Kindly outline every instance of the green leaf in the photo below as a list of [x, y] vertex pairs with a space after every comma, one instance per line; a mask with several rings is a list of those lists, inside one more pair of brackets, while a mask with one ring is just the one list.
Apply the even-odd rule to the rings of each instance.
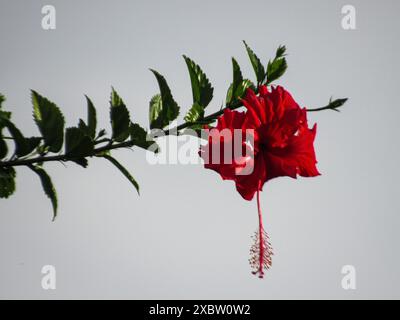
[[79, 118], [78, 127], [78, 128], [84, 132], [85, 132], [85, 134], [89, 136], [89, 129], [87, 125], [84, 120], [80, 119]]
[[93, 139], [97, 138], [96, 137], [96, 129], [97, 123], [96, 110], [92, 102], [89, 97], [85, 95], [85, 97], [87, 101], [87, 124], [84, 120], [80, 119], [79, 118], [79, 122], [78, 127], [82, 130], [90, 137]]
[[88, 166], [88, 161], [87, 159], [82, 157], [83, 158], [76, 158], [72, 160], [70, 160], [81, 166], [84, 168], [87, 168]]
[[194, 122], [203, 118], [204, 116], [204, 110], [212, 99], [213, 95], [213, 89], [208, 79], [204, 73], [201, 69], [196, 63], [186, 56], [183, 56], [185, 60], [189, 73], [191, 81], [193, 98], [193, 105], [184, 118], [185, 121]]
[[101, 129], [98, 134], [97, 133], [96, 139], [100, 138], [106, 135], [106, 130], [105, 129]]
[[6, 102], [6, 99], [4, 95], [0, 93], [0, 110], [2, 107], [2, 105], [5, 100]]
[[87, 124], [89, 136], [94, 139], [96, 134], [97, 121], [96, 110], [92, 102], [89, 97], [85, 95], [87, 102]]
[[154, 127], [158, 126], [158, 121], [162, 116], [162, 112], [163, 108], [162, 99], [160, 94], [155, 94], [151, 99], [149, 105], [149, 116], [150, 128], [154, 128]]
[[33, 113], [35, 121], [38, 126], [41, 133], [44, 139], [45, 145], [48, 146], [50, 151], [56, 153], [62, 148], [64, 135], [64, 118], [59, 108], [52, 102], [38, 94], [36, 91], [32, 90], [32, 100], [34, 112]]
[[3, 136], [2, 132], [5, 125], [3, 119], [10, 119], [11, 115], [11, 113], [2, 111], [1, 108], [2, 108], [2, 104], [5, 100], [5, 98], [1, 93], [0, 95], [0, 159], [2, 159], [7, 156], [8, 151], [8, 147], [6, 142], [3, 138]]
[[135, 179], [132, 176], [128, 171], [128, 170], [121, 165], [116, 159], [109, 155], [105, 155], [107, 154], [101, 156], [103, 157], [109, 161], [116, 167], [120, 170], [120, 171], [129, 181], [136, 189], [139, 195], [139, 186]]
[[232, 57], [233, 78], [233, 80], [234, 90], [243, 80], [243, 78], [241, 70], [239, 65], [236, 60]]
[[54, 221], [57, 215], [58, 202], [57, 198], [57, 194], [50, 177], [43, 168], [39, 167], [40, 166], [29, 165], [29, 168], [33, 171], [39, 176], [42, 186], [43, 190], [47, 196], [51, 201], [53, 209], [53, 221]]
[[184, 119], [187, 122], [195, 122], [198, 120], [202, 119], [204, 116], [204, 107], [201, 105], [195, 102], [189, 111], [186, 115]]
[[9, 120], [11, 118], [11, 114], [7, 112], [3, 111], [0, 110], [0, 128], [3, 128], [5, 125], [5, 120]]
[[146, 130], [136, 123], [131, 123], [130, 130], [131, 141], [137, 146], [147, 150], [149, 147], [156, 143], [155, 141], [148, 136]]
[[11, 135], [12, 136], [16, 147], [15, 152], [18, 157], [22, 157], [29, 154], [40, 144], [41, 138], [37, 137], [35, 137], [25, 138], [21, 132], [11, 121], [7, 119], [2, 119], [3, 122], [9, 131]]
[[2, 158], [6, 157], [7, 153], [8, 153], [8, 149], [7, 144], [3, 138], [1, 131], [1, 128], [0, 130], [0, 159], [4, 159]]
[[72, 128], [67, 128], [66, 133], [66, 153], [67, 157], [74, 158], [75, 162], [85, 167], [87, 166], [87, 161], [82, 162], [82, 158], [93, 155], [94, 149], [94, 144], [91, 138], [82, 130], [76, 127], [70, 127]]
[[112, 89], [110, 105], [111, 104], [110, 114], [112, 129], [112, 137], [115, 141], [119, 142], [123, 142], [128, 138], [129, 134], [129, 129], [130, 121], [129, 112], [125, 105], [123, 101], [114, 89], [113, 87]]
[[235, 106], [235, 104], [240, 103], [239, 99], [244, 97], [247, 88], [251, 88], [253, 91], [257, 91], [255, 86], [250, 80], [246, 79], [245, 79], [241, 81], [241, 82], [236, 88], [235, 92], [233, 92], [233, 84], [229, 87], [227, 95], [227, 106], [230, 107]]
[[176, 119], [179, 113], [179, 106], [175, 101], [172, 95], [169, 87], [164, 77], [155, 70], [150, 69], [156, 77], [160, 90], [160, 98], [157, 96], [153, 97], [150, 103], [150, 129], [159, 128], [161, 129], [167, 126], [171, 122]]
[[286, 47], [284, 46], [279, 46], [276, 52], [276, 55], [273, 61], [269, 61], [267, 67], [266, 80], [267, 78], [266, 83], [267, 85], [271, 83], [281, 77], [285, 72], [287, 68], [287, 63], [285, 57]]
[[256, 89], [256, 88], [254, 84], [250, 80], [246, 79], [244, 79], [237, 88], [235, 93], [235, 97], [239, 98], [243, 97], [245, 92], [247, 88], [251, 88], [254, 92]]
[[255, 73], [256, 75], [257, 83], [260, 84], [262, 83], [265, 77], [265, 70], [260, 60], [250, 47], [249, 47], [245, 41], [243, 41], [245, 46], [252, 65]]
[[5, 127], [5, 120], [10, 120], [11, 118], [11, 112], [8, 112], [0, 110], [0, 129], [1, 129]]
[[13, 167], [7, 167], [1, 168], [0, 166], [0, 198], [7, 198], [12, 195], [15, 191], [15, 181], [16, 173]]
[[146, 130], [136, 123], [131, 123], [130, 128], [130, 133], [132, 142], [133, 141], [146, 141], [147, 134]]
[[283, 46], [279, 46], [276, 52], [276, 57], [282, 57], [286, 55], [286, 48], [283, 44]]
[[226, 105], [228, 106], [232, 103], [233, 99], [233, 84], [230, 84], [230, 86], [228, 88], [226, 96]]
[[229, 87], [228, 90], [226, 98], [226, 103], [227, 105], [231, 104], [234, 100], [241, 96], [237, 93], [238, 86], [239, 87], [243, 81], [242, 71], [241, 73], [240, 67], [236, 60], [232, 57], [233, 77], [233, 81]]
[[209, 104], [213, 97], [213, 88], [210, 83], [208, 79], [200, 67], [191, 59], [184, 55], [184, 57], [189, 73], [191, 81], [192, 90], [193, 98], [193, 104], [197, 103], [205, 108]]
[[5, 121], [3, 120], [9, 120], [11, 117], [11, 112], [6, 112], [1, 110], [2, 109], [2, 105], [3, 103], [6, 99], [4, 95], [0, 94], [0, 160], [6, 157], [8, 152], [8, 147], [6, 142], [3, 138], [3, 132], [2, 134], [3, 129], [5, 126]]
[[4, 128], [5, 126], [6, 128], [6, 123], [11, 117], [11, 113], [9, 112], [0, 111], [0, 130]]

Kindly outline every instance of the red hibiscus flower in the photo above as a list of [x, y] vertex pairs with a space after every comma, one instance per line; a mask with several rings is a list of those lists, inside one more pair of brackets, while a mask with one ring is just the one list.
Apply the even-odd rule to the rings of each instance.
[[[316, 159], [313, 144], [316, 132], [316, 125], [308, 129], [306, 110], [299, 107], [290, 94], [280, 86], [274, 87], [269, 91], [266, 86], [260, 86], [258, 97], [251, 89], [247, 90], [245, 97], [242, 101], [248, 112], [239, 112], [226, 109], [218, 121], [216, 128], [211, 130], [208, 139], [208, 144], [200, 149], [200, 154], [205, 161], [205, 167], [216, 171], [225, 179], [235, 181], [237, 190], [245, 200], [251, 200], [257, 191], [257, 202], [259, 214], [259, 229], [255, 236], [255, 243], [251, 249], [252, 257], [249, 262], [261, 278], [265, 270], [271, 266], [271, 258], [272, 252], [268, 241], [268, 237], [263, 228], [259, 199], [259, 194], [265, 182], [274, 178], [286, 176], [295, 178], [299, 175], [305, 177], [312, 177], [320, 174], [316, 167]], [[234, 153], [232, 143], [240, 143], [241, 154]], [[247, 174], [242, 170], [249, 167], [253, 169]], [[240, 133], [239, 140], [234, 139], [236, 131]], [[245, 133], [250, 133], [251, 140], [250, 144]], [[230, 161], [226, 161], [226, 153], [231, 155]]]

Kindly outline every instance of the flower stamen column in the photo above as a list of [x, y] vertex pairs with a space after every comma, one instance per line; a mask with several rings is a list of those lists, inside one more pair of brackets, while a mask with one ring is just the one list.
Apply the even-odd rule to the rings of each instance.
[[259, 278], [263, 278], [264, 274], [264, 270], [268, 270], [272, 265], [272, 256], [273, 254], [271, 244], [270, 244], [268, 235], [264, 229], [263, 226], [261, 207], [260, 204], [259, 191], [257, 191], [257, 204], [259, 223], [259, 228], [253, 237], [254, 243], [251, 248], [250, 251], [251, 256], [249, 260], [251, 267], [254, 269], [253, 274], [258, 274]]

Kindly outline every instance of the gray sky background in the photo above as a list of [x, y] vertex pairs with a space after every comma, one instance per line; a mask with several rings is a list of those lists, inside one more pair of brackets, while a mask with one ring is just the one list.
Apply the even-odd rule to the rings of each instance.
[[[30, 87], [59, 104], [70, 126], [87, 113], [83, 94], [88, 94], [97, 106], [100, 125], [108, 129], [108, 103], [111, 84], [115, 87], [128, 105], [133, 119], [147, 127], [148, 100], [158, 91], [157, 83], [148, 68], [153, 67], [165, 75], [183, 112], [187, 110], [191, 101], [190, 81], [181, 54], [186, 54], [202, 66], [215, 88], [215, 98], [209, 108], [209, 113], [219, 108], [231, 79], [231, 56], [236, 56], [246, 77], [254, 77], [241, 41], [245, 39], [265, 62], [273, 56], [278, 45], [285, 44], [288, 49], [288, 71], [279, 83], [285, 86], [302, 106], [315, 107], [325, 105], [330, 96], [351, 98], [341, 113], [327, 112], [309, 114], [309, 121], [319, 123], [315, 146], [322, 176], [311, 179], [277, 179], [267, 184], [261, 197], [265, 225], [270, 235], [275, 254], [272, 267], [263, 281], [251, 275], [247, 259], [252, 235], [257, 227], [256, 203], [243, 201], [230, 182], [222, 181], [216, 173], [193, 165], [149, 165], [142, 150], [114, 152], [115, 156], [130, 169], [141, 185], [140, 198], [118, 171], [102, 160], [91, 160], [88, 170], [74, 165], [50, 164], [46, 166], [59, 193], [59, 218], [51, 223], [51, 207], [36, 176], [23, 167], [17, 171], [17, 192], [11, 199], [0, 201], [0, 298], [122, 298], [145, 299], [159, 298], [230, 299], [317, 298], [400, 298], [399, 217], [398, 164], [400, 159], [398, 126], [400, 114], [398, 103], [400, 2], [392, 1], [244, 1], [42, 1], [0, 0], [0, 91], [7, 96], [7, 108], [13, 111], [13, 118], [26, 134], [38, 134], [31, 116]], [[47, 4], [55, 5], [57, 15], [57, 30], [45, 31], [41, 28], [41, 7]], [[57, 272], [57, 289], [46, 291], [41, 288], [41, 267], [47, 264], [55, 265]], [[348, 31], [341, 28], [341, 9], [347, 3], [356, 7], [357, 29]], [[343, 290], [341, 268], [347, 264], [355, 265], [357, 273], [357, 290]]]

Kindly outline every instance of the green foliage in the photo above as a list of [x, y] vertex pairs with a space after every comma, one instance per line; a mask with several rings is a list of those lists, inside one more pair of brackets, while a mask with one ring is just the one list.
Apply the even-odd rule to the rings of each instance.
[[[30, 154], [39, 144], [42, 138], [37, 137], [25, 138], [21, 132], [11, 121], [11, 112], [0, 111], [0, 159], [6, 156], [8, 149], [6, 142], [3, 138], [2, 129], [7, 128], [13, 138], [15, 145], [15, 154], [20, 157]], [[0, 95], [0, 106], [5, 100], [4, 96]]]
[[203, 118], [204, 116], [204, 107], [201, 105], [195, 102], [194, 103], [191, 108], [186, 115], [184, 119], [187, 122], [195, 122]]
[[97, 118], [96, 114], [96, 110], [92, 102], [89, 97], [85, 95], [85, 96], [87, 103], [87, 122], [85, 122], [81, 119], [80, 118], [78, 127], [82, 130], [90, 137], [95, 140], [96, 134]]
[[243, 78], [241, 70], [239, 65], [235, 59], [236, 58], [232, 57], [232, 61], [233, 77], [233, 84], [232, 82], [233, 87], [233, 91], [234, 93], [236, 89], [243, 80]]
[[90, 137], [95, 138], [96, 133], [97, 121], [96, 110], [92, 102], [89, 97], [85, 96], [87, 101], [87, 119], [88, 133]]
[[213, 88], [210, 83], [207, 77], [200, 67], [191, 59], [184, 55], [184, 59], [186, 63], [189, 73], [191, 81], [193, 99], [193, 103], [201, 106], [204, 108], [208, 106], [213, 97]]
[[2, 105], [3, 103], [6, 99], [4, 95], [0, 93], [0, 109], [2, 109]]
[[154, 128], [157, 126], [161, 125], [159, 120], [162, 116], [162, 112], [163, 108], [162, 99], [160, 94], [155, 94], [151, 99], [149, 105], [149, 118], [150, 128]]
[[116, 91], [112, 88], [110, 104], [111, 104], [110, 113], [111, 122], [112, 130], [112, 137], [115, 141], [120, 142], [125, 141], [129, 136], [129, 131], [130, 119], [129, 112], [125, 104]]
[[281, 77], [285, 72], [287, 68], [287, 63], [285, 57], [286, 47], [284, 46], [279, 46], [276, 52], [276, 54], [274, 60], [268, 62], [267, 68], [266, 79], [266, 83], [267, 85], [271, 83]]
[[101, 129], [97, 135], [96, 138], [96, 140], [106, 135], [107, 134], [105, 129]]
[[157, 128], [163, 129], [170, 124], [174, 120], [178, 117], [180, 108], [173, 98], [171, 91], [164, 77], [155, 70], [150, 69], [156, 77], [160, 90], [160, 95], [155, 96], [151, 99], [150, 104], [149, 116], [150, 124], [150, 129]]
[[18, 157], [22, 157], [31, 153], [40, 144], [41, 138], [37, 137], [35, 137], [25, 138], [21, 132], [10, 120], [6, 119], [2, 119], [3, 122], [9, 131], [11, 135], [13, 138], [15, 145], [15, 152]]
[[138, 193], [139, 195], [139, 186], [135, 179], [133, 177], [126, 168], [121, 165], [116, 159], [109, 155], [105, 154], [101, 156], [106, 159], [112, 163], [115, 167], [119, 169], [122, 174], [128, 179], [130, 183], [134, 186]]
[[243, 79], [242, 73], [238, 64], [236, 60], [232, 57], [233, 77], [233, 81], [228, 89], [227, 95], [226, 98], [226, 105], [229, 107], [235, 102], [239, 99], [243, 97], [245, 92], [247, 88], [251, 88], [255, 91], [255, 87], [254, 85], [251, 81], [247, 79]]
[[14, 168], [10, 167], [3, 167], [5, 168], [0, 167], [0, 198], [7, 198], [15, 192], [15, 181], [16, 173]]
[[7, 144], [3, 138], [2, 133], [0, 128], [0, 159], [2, 159], [6, 157], [8, 152], [8, 149]]
[[49, 147], [49, 151], [53, 152], [57, 152], [61, 150], [63, 144], [64, 132], [64, 118], [59, 108], [52, 102], [38, 94], [36, 91], [32, 90], [31, 93], [32, 93], [33, 113], [35, 121], [44, 139], [45, 145]]
[[66, 156], [70, 158], [78, 164], [84, 167], [88, 166], [87, 165], [87, 161], [83, 160], [82, 158], [93, 155], [94, 150], [94, 146], [93, 141], [82, 129], [75, 127], [70, 127], [72, 128], [67, 128], [66, 133], [65, 146]]
[[3, 120], [6, 119], [8, 120], [11, 119], [11, 112], [2, 111], [0, 108], [0, 129], [4, 128], [5, 126], [5, 124]]
[[148, 148], [154, 144], [156, 142], [149, 137], [148, 136], [146, 130], [142, 128], [139, 124], [135, 123], [131, 123], [130, 130], [130, 136], [131, 140], [133, 143], [133, 145], [140, 147], [147, 150]]
[[256, 87], [255, 87], [254, 83], [247, 79], [244, 79], [237, 88], [234, 97], [237, 99], [244, 97], [244, 95], [246, 91], [246, 89], [250, 88], [254, 91], [256, 91]]
[[51, 201], [53, 209], [53, 221], [54, 221], [57, 215], [58, 202], [57, 198], [57, 194], [50, 177], [44, 169], [39, 166], [31, 165], [28, 167], [33, 171], [39, 176], [42, 186], [43, 190], [47, 196]]
[[[57, 214], [58, 201], [56, 192], [50, 177], [43, 168], [44, 163], [51, 161], [67, 162], [72, 161], [86, 168], [90, 157], [104, 158], [113, 164], [129, 181], [139, 193], [139, 186], [137, 182], [124, 166], [111, 156], [111, 150], [136, 146], [157, 153], [159, 149], [155, 142], [143, 127], [136, 123], [131, 122], [129, 112], [124, 102], [117, 92], [112, 87], [110, 102], [110, 118], [112, 133], [109, 137], [104, 129], [97, 130], [97, 112], [92, 101], [86, 96], [87, 115], [85, 120], [79, 119], [78, 127], [70, 127], [65, 130], [65, 123], [63, 115], [56, 104], [32, 90], [33, 116], [42, 137], [25, 137], [21, 131], [11, 119], [11, 112], [3, 111], [4, 96], [0, 93], [0, 198], [7, 198], [15, 192], [15, 181], [16, 175], [15, 166], [27, 166], [39, 176], [44, 192], [51, 201], [55, 218]], [[251, 88], [256, 92], [259, 85], [272, 83], [283, 75], [287, 68], [285, 56], [286, 49], [283, 45], [278, 48], [274, 59], [269, 61], [265, 69], [260, 60], [250, 47], [244, 42], [248, 55], [256, 76], [256, 84], [243, 77], [240, 67], [236, 60], [232, 58], [233, 79], [226, 96], [226, 108], [235, 109], [242, 106], [241, 99], [244, 95], [247, 88]], [[192, 134], [192, 129], [197, 132], [205, 125], [212, 124], [223, 111], [222, 109], [205, 117], [205, 109], [212, 100], [214, 91], [208, 78], [199, 66], [187, 56], [183, 56], [190, 76], [193, 101], [192, 105], [184, 118], [185, 123], [177, 126], [176, 130], [168, 130], [168, 134]], [[168, 126], [178, 117], [180, 109], [172, 94], [165, 78], [155, 70], [150, 69], [156, 78], [159, 87], [160, 93], [152, 97], [149, 107], [149, 120], [151, 129], [156, 128], [162, 129]], [[326, 107], [307, 109], [307, 111], [333, 110], [337, 111], [348, 99], [331, 99]], [[8, 155], [9, 149], [8, 140], [15, 144], [15, 151], [12, 155]], [[4, 130], [9, 134], [4, 136]], [[65, 153], [61, 153], [63, 146]]]
[[253, 68], [256, 75], [257, 83], [258, 85], [262, 83], [264, 81], [266, 73], [265, 72], [264, 66], [262, 64], [260, 60], [250, 47], [249, 47], [245, 41], [243, 41], [243, 42], [245, 46], [250, 60]]
[[6, 100], [4, 95], [0, 94], [0, 159], [2, 159], [7, 156], [8, 150], [7, 144], [3, 136], [3, 129], [5, 125], [3, 120], [1, 119], [10, 119], [11, 114], [8, 112], [2, 111], [2, 105], [5, 100]]
[[250, 47], [249, 47], [245, 41], [243, 41], [245, 45], [247, 52], [256, 75], [257, 82], [257, 86], [263, 84], [269, 85], [274, 81], [280, 78], [285, 72], [287, 68], [287, 63], [285, 58], [286, 52], [286, 46], [279, 46], [276, 52], [275, 58], [271, 61], [268, 62], [266, 71], [260, 60]]
[[5, 98], [4, 96], [0, 94], [0, 159], [2, 159], [7, 156], [8, 150], [7, 144], [3, 136], [3, 129], [5, 125], [3, 119], [8, 119], [10, 118], [10, 114], [5, 112], [1, 110], [2, 104], [5, 100]]

